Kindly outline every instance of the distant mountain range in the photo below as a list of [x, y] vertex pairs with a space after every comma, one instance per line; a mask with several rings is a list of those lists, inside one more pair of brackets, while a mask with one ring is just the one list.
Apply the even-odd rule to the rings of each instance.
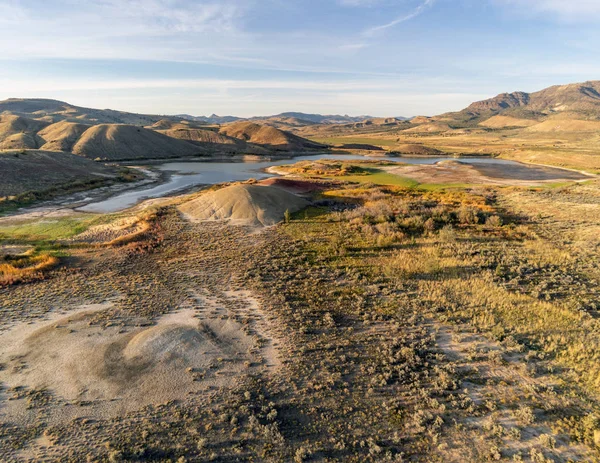
[[[377, 119], [376, 117], [366, 115], [362, 116], [332, 115], [310, 114], [299, 112], [285, 112], [280, 114], [269, 116], [258, 116], [246, 118], [242, 118], [233, 116], [219, 116], [214, 114], [210, 116], [193, 116], [185, 114], [176, 115], [176, 117], [196, 122], [203, 122], [209, 124], [225, 124], [242, 120], [259, 121], [267, 122], [272, 121], [276, 122], [281, 121], [293, 122], [296, 125], [325, 124], [344, 124], [362, 122], [366, 120]], [[402, 117], [396, 117], [397, 120], [407, 120], [410, 118]]]
[[557, 117], [584, 120], [600, 120], [600, 81], [587, 81], [589, 82], [553, 86], [534, 93], [517, 92], [511, 93], [504, 93], [492, 98], [474, 103], [462, 111], [442, 115], [448, 118], [466, 122], [471, 121], [479, 122], [484, 119], [497, 115], [519, 118], [540, 120]]

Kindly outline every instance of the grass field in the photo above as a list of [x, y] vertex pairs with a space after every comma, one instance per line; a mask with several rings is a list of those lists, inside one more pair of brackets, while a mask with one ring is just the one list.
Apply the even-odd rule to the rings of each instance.
[[46, 219], [38, 219], [12, 223], [0, 223], [0, 240], [18, 242], [43, 241], [53, 241], [67, 239], [83, 232], [93, 226], [109, 222], [116, 217], [112, 215], [99, 215], [79, 214], [66, 217]]

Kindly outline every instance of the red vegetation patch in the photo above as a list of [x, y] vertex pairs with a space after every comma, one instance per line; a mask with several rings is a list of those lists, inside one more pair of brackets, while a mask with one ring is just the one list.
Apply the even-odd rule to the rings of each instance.
[[274, 186], [295, 194], [306, 194], [314, 192], [323, 191], [331, 187], [331, 183], [327, 182], [306, 181], [302, 180], [281, 178], [270, 178], [258, 182], [262, 185], [269, 186]]

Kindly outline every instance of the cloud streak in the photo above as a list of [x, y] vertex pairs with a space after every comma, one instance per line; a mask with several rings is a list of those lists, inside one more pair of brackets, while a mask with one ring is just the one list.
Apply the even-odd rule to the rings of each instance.
[[363, 32], [363, 35], [370, 37], [377, 35], [379, 33], [415, 18], [420, 15], [433, 5], [435, 0], [424, 0], [423, 3], [411, 12], [407, 14], [400, 16], [389, 22], [377, 26], [371, 27], [367, 29]]

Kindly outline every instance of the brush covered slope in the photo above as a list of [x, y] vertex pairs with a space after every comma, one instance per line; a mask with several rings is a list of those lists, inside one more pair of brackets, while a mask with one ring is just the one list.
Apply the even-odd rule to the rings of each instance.
[[195, 199], [180, 206], [180, 211], [189, 219], [193, 221], [219, 221], [226, 220], [235, 225], [243, 225], [255, 227], [263, 227], [273, 225], [282, 221], [287, 210], [291, 213], [299, 211], [309, 205], [308, 201], [298, 196], [276, 187], [242, 184], [237, 184], [215, 191], [208, 192]]
[[0, 152], [0, 198], [22, 195], [28, 193], [41, 193], [52, 189], [68, 187], [74, 184], [82, 185], [86, 183], [100, 183], [117, 177], [117, 170], [69, 153], [55, 152], [38, 150], [18, 151], [7, 151]]

